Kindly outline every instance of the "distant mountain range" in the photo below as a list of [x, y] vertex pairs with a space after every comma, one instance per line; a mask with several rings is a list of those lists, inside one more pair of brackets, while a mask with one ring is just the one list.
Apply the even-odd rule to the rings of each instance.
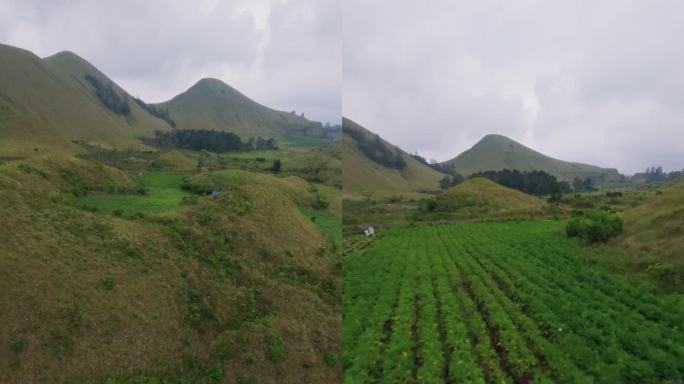
[[[347, 195], [375, 193], [387, 194], [396, 193], [415, 193], [439, 190], [439, 180], [446, 175], [415, 159], [409, 154], [381, 138], [375, 139], [376, 135], [348, 118], [343, 118], [342, 154], [343, 158], [343, 187]], [[453, 166], [455, 171], [466, 177], [481, 171], [506, 169], [524, 171], [542, 170], [561, 180], [572, 181], [576, 176], [582, 179], [591, 178], [596, 180], [613, 181], [619, 179], [620, 175], [617, 170], [579, 163], [561, 161], [539, 153], [505, 136], [492, 134], [484, 137], [471, 148], [453, 159], [440, 164], [446, 166]], [[405, 166], [400, 168], [379, 160], [372, 151], [364, 150], [362, 141], [369, 142], [377, 140], [400, 156], [404, 160]]]
[[[168, 122], [159, 118], [133, 100], [131, 95], [87, 61], [74, 53], [65, 51], [43, 59], [26, 50], [0, 44], [0, 156], [22, 156], [53, 150], [73, 152], [77, 148], [71, 141], [78, 140], [88, 141], [107, 146], [139, 146], [139, 138], [152, 137], [155, 131], [172, 129]], [[322, 124], [288, 112], [277, 111], [259, 104], [219, 80], [213, 79], [202, 79], [185, 92], [166, 102], [150, 106], [168, 113], [178, 128], [195, 129], [211, 129], [229, 131], [245, 137], [273, 137], [282, 141], [297, 136], [325, 136]]]
[[454, 167], [455, 171], [465, 176], [482, 171], [507, 169], [523, 171], [541, 170], [553, 175], [560, 180], [570, 181], [576, 177], [584, 179], [589, 178], [611, 181], [619, 179], [619, 174], [616, 169], [602, 168], [597, 166], [559, 160], [555, 159], [533, 150], [503, 135], [491, 134], [484, 137], [472, 147], [454, 158], [443, 163]]

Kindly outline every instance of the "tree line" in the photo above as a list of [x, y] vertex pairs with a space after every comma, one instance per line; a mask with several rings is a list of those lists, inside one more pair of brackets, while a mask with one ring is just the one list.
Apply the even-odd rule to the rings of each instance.
[[485, 177], [501, 185], [533, 195], [541, 196], [542, 195], [551, 195], [555, 193], [567, 193], [572, 192], [570, 185], [564, 181], [558, 182], [555, 176], [540, 170], [534, 171], [522, 171], [505, 169], [503, 170], [492, 170], [475, 173], [470, 177]]
[[593, 179], [589, 178], [582, 179], [576, 176], [573, 180], [572, 185], [574, 192], [590, 192], [598, 190], [594, 185]]
[[130, 107], [128, 103], [126, 94], [122, 98], [114, 89], [113, 84], [110, 80], [107, 84], [103, 84], [98, 78], [86, 73], [85, 78], [95, 89], [96, 95], [102, 104], [115, 113], [126, 116], [130, 115]]
[[463, 182], [465, 178], [461, 175], [457, 173], [456, 172], [453, 176], [445, 175], [439, 182], [440, 188], [445, 189], [455, 186]]
[[432, 159], [428, 162], [424, 157], [420, 155], [416, 152], [417, 153], [410, 153], [410, 156], [421, 163], [439, 172], [447, 174], [452, 176], [456, 178], [462, 178], [463, 176], [458, 173], [455, 168], [454, 164], [443, 163], [439, 163], [434, 159]]
[[348, 133], [357, 143], [357, 147], [370, 159], [386, 167], [394, 169], [401, 170], [406, 167], [406, 163], [402, 156], [400, 151], [384, 143], [380, 137], [376, 134], [370, 139], [360, 130], [347, 126], [343, 126], [343, 132]]
[[157, 146], [175, 147], [189, 149], [197, 151], [204, 150], [215, 152], [241, 151], [262, 150], [272, 150], [277, 149], [276, 141], [272, 138], [265, 139], [261, 137], [254, 138], [244, 141], [237, 135], [231, 132], [208, 130], [179, 129], [168, 131], [155, 131], [155, 142]]
[[680, 171], [665, 172], [661, 166], [655, 167], [656, 166], [647, 168], [645, 172], [641, 173], [637, 173], [632, 176], [632, 180], [637, 182], [641, 181], [649, 183], [661, 183], [675, 180], [684, 175], [684, 170]]
[[176, 127], [175, 121], [171, 118], [169, 110], [160, 108], [154, 105], [147, 104], [142, 100], [138, 98], [133, 98], [134, 102], [149, 113], [158, 118], [164, 121], [172, 127]]

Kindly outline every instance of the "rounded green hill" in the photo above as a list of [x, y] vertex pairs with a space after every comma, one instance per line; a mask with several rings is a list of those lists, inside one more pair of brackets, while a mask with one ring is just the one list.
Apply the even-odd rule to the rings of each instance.
[[495, 218], [518, 217], [533, 217], [542, 216], [548, 213], [548, 204], [542, 199], [528, 195], [519, 191], [502, 186], [485, 178], [473, 178], [445, 191], [436, 198], [436, 211], [441, 212], [446, 212], [455, 217], [462, 218]]

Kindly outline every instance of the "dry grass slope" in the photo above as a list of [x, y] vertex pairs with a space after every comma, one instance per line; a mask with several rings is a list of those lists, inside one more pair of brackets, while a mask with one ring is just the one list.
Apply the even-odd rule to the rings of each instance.
[[437, 205], [436, 211], [447, 212], [452, 218], [474, 219], [519, 218], [530, 218], [544, 216], [549, 214], [549, 206], [547, 202], [539, 198], [505, 187], [485, 178], [473, 178], [447, 190], [438, 196], [436, 200]]
[[[407, 165], [405, 169], [399, 170], [389, 168], [375, 162], [364, 155], [357, 147], [356, 142], [352, 137], [345, 133], [342, 137], [342, 156], [343, 170], [342, 175], [343, 193], [345, 197], [357, 198], [363, 195], [397, 195], [420, 196], [422, 191], [434, 191], [439, 189], [438, 182], [444, 175], [417, 161], [405, 152], [401, 151], [403, 158]], [[369, 138], [374, 134], [351, 120], [344, 117], [342, 125], [363, 131]], [[393, 147], [395, 146], [383, 140], [386, 145]]]
[[657, 195], [648, 202], [633, 209], [629, 209], [624, 212], [625, 232], [618, 240], [625, 248], [633, 252], [650, 253], [661, 255], [665, 258], [659, 261], [673, 264], [680, 273], [684, 273], [684, 230], [684, 179], [680, 179], [678, 182], [663, 190], [661, 195]]
[[132, 114], [127, 117], [114, 114], [101, 104], [82, 75], [89, 72], [103, 80], [107, 78], [85, 61], [72, 53], [61, 53], [43, 60], [30, 52], [17, 48], [0, 44], [0, 156], [30, 156], [47, 152], [74, 152], [79, 149], [70, 142], [75, 139], [103, 143], [108, 145], [129, 146], [138, 145], [137, 136], [149, 136], [157, 129], [166, 129], [165, 123], [152, 117], [146, 112], [141, 110], [130, 100]]
[[302, 180], [244, 173], [230, 179], [216, 198], [203, 197], [181, 209], [159, 215], [128, 219], [80, 210], [72, 202], [72, 193], [133, 190], [138, 185], [121, 171], [87, 161], [64, 158], [43, 158], [0, 165], [0, 215], [5, 223], [0, 232], [0, 325], [0, 382], [90, 382], [112, 377], [125, 381], [141, 374], [187, 382], [338, 382], [339, 366], [325, 364], [326, 355], [339, 353], [339, 265], [330, 243], [308, 218], [299, 213], [299, 203], [314, 200]]

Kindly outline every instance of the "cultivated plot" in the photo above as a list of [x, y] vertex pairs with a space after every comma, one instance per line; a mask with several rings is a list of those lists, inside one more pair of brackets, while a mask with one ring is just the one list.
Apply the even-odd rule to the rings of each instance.
[[343, 315], [343, 345], [346, 383], [524, 383], [536, 382], [585, 383], [645, 383], [679, 379], [684, 376], [684, 311], [672, 298], [657, 296], [586, 264], [581, 247], [557, 233], [563, 223], [538, 221], [521, 223], [417, 226], [386, 229], [369, 249], [346, 256], [344, 260]]

